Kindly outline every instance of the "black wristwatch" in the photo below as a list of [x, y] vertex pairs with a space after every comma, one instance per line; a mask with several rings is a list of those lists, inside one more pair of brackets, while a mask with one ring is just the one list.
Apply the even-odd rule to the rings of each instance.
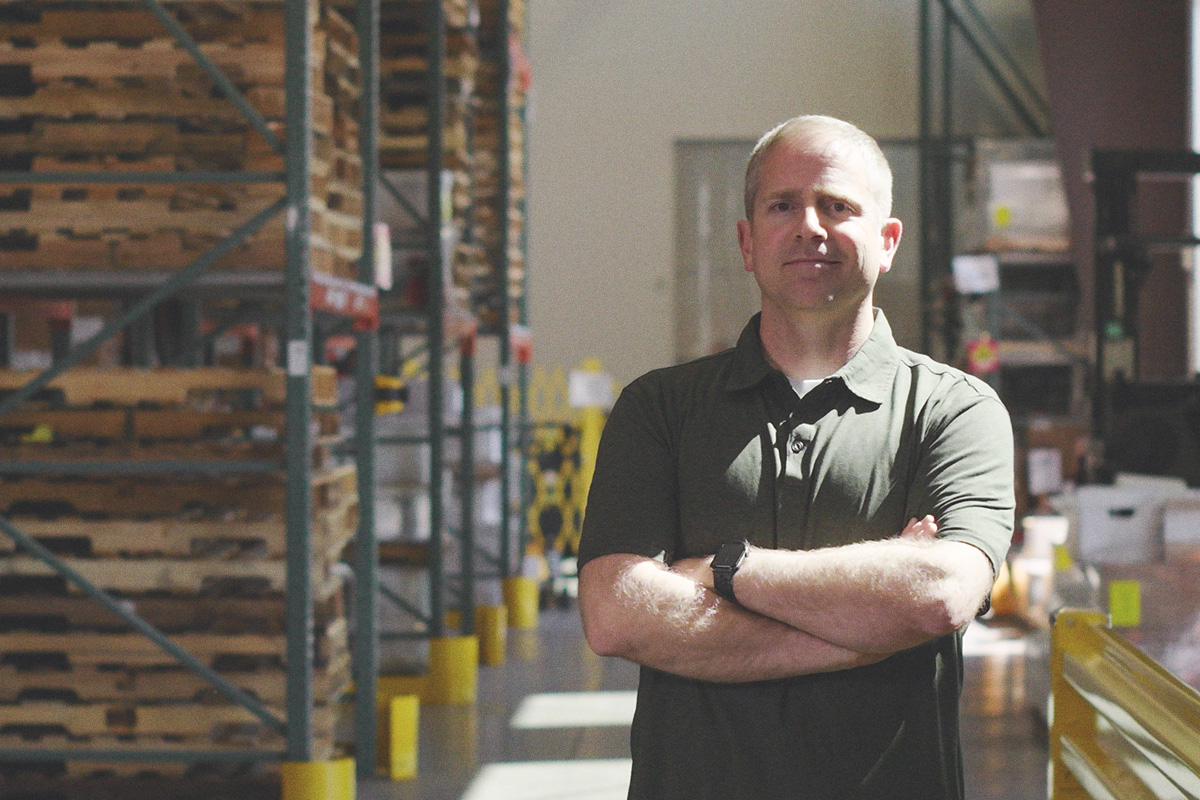
[[715, 590], [720, 596], [733, 602], [737, 602], [733, 587], [733, 577], [744, 561], [748, 552], [749, 545], [743, 541], [723, 544], [718, 550], [711, 563]]

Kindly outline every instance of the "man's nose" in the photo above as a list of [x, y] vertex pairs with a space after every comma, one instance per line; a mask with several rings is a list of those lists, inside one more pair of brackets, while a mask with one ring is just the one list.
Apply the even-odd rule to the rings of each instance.
[[823, 226], [818, 210], [815, 207], [807, 206], [799, 218], [799, 222], [797, 232], [797, 237], [805, 239], [813, 238], [823, 240], [826, 238], [826, 232]]

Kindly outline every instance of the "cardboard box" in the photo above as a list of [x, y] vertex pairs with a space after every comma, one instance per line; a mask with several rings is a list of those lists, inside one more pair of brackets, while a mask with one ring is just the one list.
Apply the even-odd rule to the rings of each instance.
[[1120, 486], [1089, 485], [1080, 487], [1076, 491], [1078, 522], [1076, 534], [1076, 550], [1079, 560], [1091, 564], [1145, 564], [1162, 561], [1162, 504], [1153, 492], [1138, 488], [1128, 488]]

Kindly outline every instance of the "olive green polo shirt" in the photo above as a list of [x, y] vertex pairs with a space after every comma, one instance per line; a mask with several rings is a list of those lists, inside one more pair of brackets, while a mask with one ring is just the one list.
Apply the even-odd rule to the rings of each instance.
[[[674, 559], [713, 554], [722, 543], [744, 539], [764, 548], [811, 549], [896, 536], [910, 518], [933, 514], [941, 536], [978, 546], [997, 568], [1007, 552], [1013, 524], [1013, 440], [1008, 414], [992, 389], [974, 377], [897, 346], [884, 315], [877, 311], [873, 332], [851, 360], [801, 399], [763, 354], [756, 316], [746, 327], [735, 349], [642, 376], [623, 391], [607, 422], [588, 499], [579, 563], [613, 552]], [[875, 798], [929, 800], [962, 797], [957, 707], [961, 681], [961, 637], [952, 635], [864, 668], [762, 683], [710, 684], [643, 668], [632, 740], [634, 767], [630, 798], [746, 798]]]

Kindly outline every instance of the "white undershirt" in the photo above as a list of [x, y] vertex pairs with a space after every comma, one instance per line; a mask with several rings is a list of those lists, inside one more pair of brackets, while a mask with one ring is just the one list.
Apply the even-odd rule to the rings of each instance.
[[789, 378], [789, 382], [798, 396], [802, 398], [810, 391], [824, 381], [824, 379], [807, 379], [796, 381]]

